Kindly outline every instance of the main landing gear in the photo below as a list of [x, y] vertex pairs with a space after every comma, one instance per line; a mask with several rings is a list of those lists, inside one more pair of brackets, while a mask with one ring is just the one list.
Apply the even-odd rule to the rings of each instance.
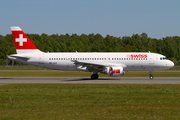
[[150, 71], [150, 77], [148, 77], [152, 80], [154, 78], [152, 74], [152, 71], [150, 69], [149, 73]]
[[99, 75], [97, 73], [92, 75], [91, 74], [91, 79], [98, 79]]

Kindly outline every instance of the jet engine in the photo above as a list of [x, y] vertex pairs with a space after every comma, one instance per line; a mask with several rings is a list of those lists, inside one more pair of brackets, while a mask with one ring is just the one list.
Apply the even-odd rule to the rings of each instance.
[[122, 76], [126, 73], [124, 72], [122, 67], [107, 67], [106, 66], [105, 71], [108, 76], [112, 76], [117, 77]]

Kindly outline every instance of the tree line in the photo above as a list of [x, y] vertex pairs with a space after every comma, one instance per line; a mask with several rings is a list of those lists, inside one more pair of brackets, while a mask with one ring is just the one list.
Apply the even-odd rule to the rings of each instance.
[[[80, 52], [146, 52], [151, 51], [149, 52], [159, 53], [164, 55], [169, 59], [173, 61], [178, 64], [177, 61], [180, 61], [180, 37], [178, 36], [168, 36], [165, 38], [159, 39], [147, 37], [149, 36], [145, 33], [140, 34], [142, 35], [136, 34], [131, 35], [133, 36], [116, 37], [108, 35], [105, 37], [99, 34], [88, 34], [90, 35], [83, 34], [79, 35], [75, 34], [69, 35], [70, 34], [60, 35], [56, 34], [48, 35], [44, 33], [40, 35], [36, 34], [27, 34], [27, 35], [32, 41], [39, 50], [46, 52], [73, 52], [77, 51]], [[6, 56], [12, 54], [16, 54], [15, 46], [14, 45], [12, 34], [8, 34], [5, 36], [0, 35], [0, 65], [5, 65], [6, 63]], [[22, 64], [17, 62], [16, 62], [15, 64]]]

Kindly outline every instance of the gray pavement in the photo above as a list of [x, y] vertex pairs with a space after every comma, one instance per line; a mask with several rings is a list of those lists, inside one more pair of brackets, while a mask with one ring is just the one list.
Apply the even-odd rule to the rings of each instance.
[[0, 77], [0, 85], [9, 84], [180, 84], [180, 77], [156, 77], [152, 80], [151, 80], [147, 77], [101, 77], [97, 80], [92, 80], [88, 77]]

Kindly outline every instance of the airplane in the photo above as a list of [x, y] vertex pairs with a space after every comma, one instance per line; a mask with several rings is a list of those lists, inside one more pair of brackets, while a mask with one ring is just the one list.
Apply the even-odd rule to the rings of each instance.
[[124, 75], [126, 70], [127, 71], [149, 71], [150, 75], [149, 79], [153, 79], [152, 71], [162, 70], [172, 68], [174, 65], [174, 63], [166, 58], [166, 56], [157, 53], [145, 52], [76, 52], [51, 52], [53, 53], [49, 52], [46, 53], [39, 50], [26, 35], [19, 26], [12, 26], [11, 29], [17, 54], [8, 55], [8, 58], [12, 60], [27, 64], [33, 65], [50, 69], [60, 70], [67, 71], [82, 71], [93, 72], [92, 76], [91, 74], [91, 79], [98, 79], [99, 75], [97, 74], [98, 72], [106, 74], [109, 76], [119, 77]]

